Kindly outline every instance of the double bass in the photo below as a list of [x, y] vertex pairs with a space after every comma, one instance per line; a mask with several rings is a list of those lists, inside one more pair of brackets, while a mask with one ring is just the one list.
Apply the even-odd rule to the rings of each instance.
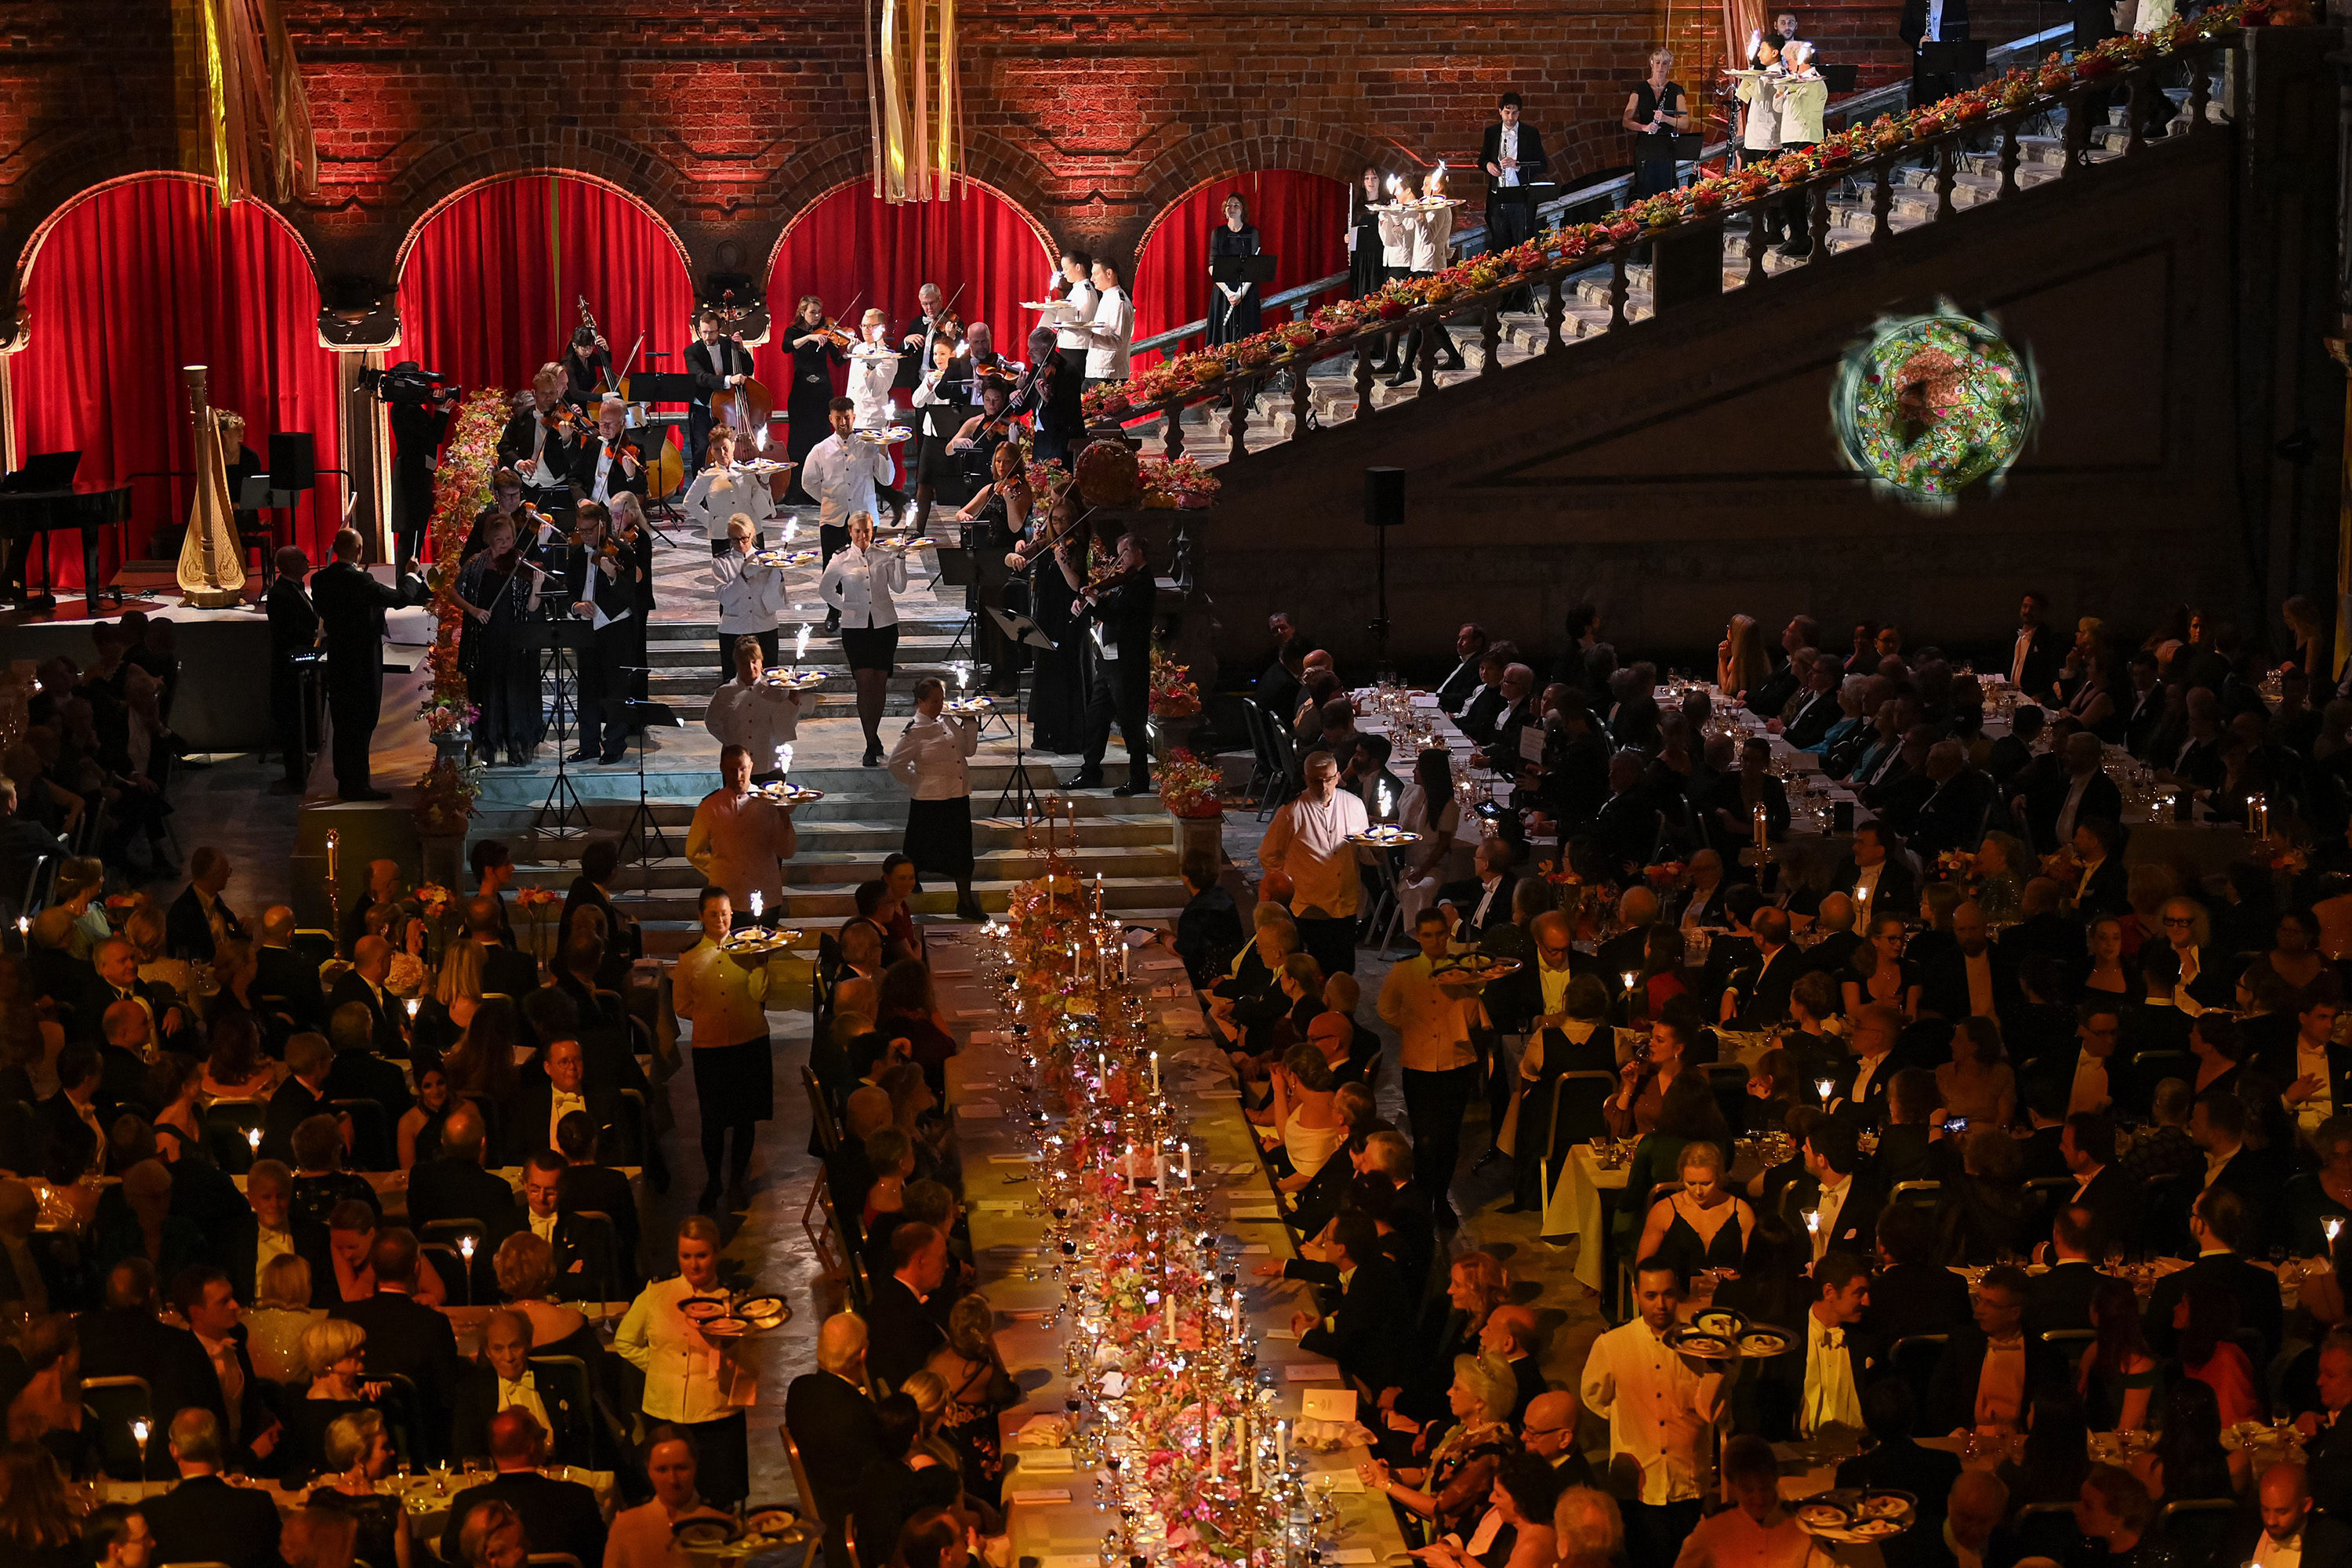
[[[757, 457], [766, 457], [772, 426], [773, 400], [770, 388], [748, 372], [735, 386], [713, 393], [710, 403], [713, 424], [735, 430], [737, 453]], [[747, 308], [734, 306], [732, 290], [725, 295], [726, 303], [718, 310], [722, 336], [734, 334], [749, 311]], [[788, 468], [769, 477], [772, 496], [780, 502], [787, 492], [791, 477]]]

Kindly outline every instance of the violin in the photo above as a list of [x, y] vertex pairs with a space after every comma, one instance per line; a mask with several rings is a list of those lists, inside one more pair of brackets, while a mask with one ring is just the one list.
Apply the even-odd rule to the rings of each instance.
[[559, 436], [568, 435], [583, 437], [596, 431], [595, 422], [575, 405], [560, 402], [555, 407], [540, 416], [540, 423], [549, 431]]

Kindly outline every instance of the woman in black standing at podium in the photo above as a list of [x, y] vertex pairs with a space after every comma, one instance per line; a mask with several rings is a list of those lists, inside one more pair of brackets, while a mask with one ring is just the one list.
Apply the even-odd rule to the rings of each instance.
[[831, 434], [829, 405], [835, 395], [831, 366], [847, 364], [846, 335], [825, 322], [822, 300], [814, 294], [799, 297], [794, 321], [784, 331], [782, 346], [790, 359], [790, 389], [787, 396], [788, 455], [794, 466], [786, 500], [792, 504], [814, 504], [801, 483], [802, 467], [811, 449]]
[[1668, 79], [1673, 57], [1670, 50], [1663, 47], [1652, 50], [1648, 62], [1650, 76], [1631, 93], [1622, 123], [1634, 135], [1634, 166], [1629, 204], [1674, 188], [1675, 183], [1675, 136], [1687, 130], [1688, 119], [1683, 88]]
[[1258, 231], [1245, 221], [1245, 205], [1240, 194], [1229, 194], [1223, 202], [1224, 223], [1210, 236], [1208, 258], [1212, 271], [1206, 342], [1213, 346], [1239, 341], [1260, 331], [1261, 303], [1255, 283], [1221, 283], [1214, 278], [1213, 268], [1220, 259], [1257, 256], [1262, 246]]

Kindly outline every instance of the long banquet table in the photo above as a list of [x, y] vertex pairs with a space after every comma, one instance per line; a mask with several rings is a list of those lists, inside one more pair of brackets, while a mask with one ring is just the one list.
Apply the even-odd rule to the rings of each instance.
[[[1016, 1058], [998, 1032], [998, 1007], [981, 987], [977, 935], [962, 931], [932, 935], [929, 948], [938, 999], [963, 1048], [947, 1066], [947, 1098], [956, 1130], [980, 1289], [998, 1313], [1000, 1352], [1028, 1399], [1003, 1414], [1006, 1517], [1015, 1556], [1038, 1558], [1042, 1568], [1094, 1568], [1118, 1517], [1115, 1505], [1101, 1499], [1104, 1477], [1091, 1469], [1022, 1473], [1017, 1433], [1034, 1416], [1063, 1416], [1068, 1383], [1064, 1371], [1065, 1334], [1052, 1317], [1064, 1288], [1045, 1250], [1046, 1225], [1034, 1173], [1001, 1092]], [[1307, 1390], [1343, 1386], [1336, 1363], [1301, 1349], [1289, 1329], [1293, 1311], [1315, 1308], [1304, 1283], [1253, 1279], [1249, 1267], [1259, 1259], [1296, 1255], [1289, 1233], [1224, 1060], [1213, 1046], [1181, 963], [1156, 945], [1132, 955], [1136, 984], [1150, 986], [1151, 1041], [1160, 1055], [1167, 1098], [1190, 1112], [1194, 1180], [1215, 1183], [1229, 1201], [1220, 1258], [1246, 1291], [1246, 1316], [1259, 1341], [1259, 1366], [1277, 1379], [1276, 1415], [1296, 1421]], [[1392, 1563], [1408, 1560], [1402, 1532], [1386, 1499], [1363, 1492], [1354, 1472], [1356, 1449], [1304, 1454], [1310, 1489], [1328, 1494], [1330, 1521], [1317, 1539], [1325, 1563]], [[1215, 1073], [1218, 1088], [1194, 1087]]]

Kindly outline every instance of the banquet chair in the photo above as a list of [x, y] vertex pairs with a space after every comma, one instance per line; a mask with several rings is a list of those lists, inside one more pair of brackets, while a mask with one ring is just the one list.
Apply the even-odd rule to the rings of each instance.
[[2073, 1501], [2024, 1504], [2017, 1509], [2011, 1526], [2019, 1548], [2027, 1555], [2055, 1556], [2062, 1561], [2074, 1561], [2078, 1555], [2081, 1541]]
[[140, 1446], [131, 1432], [134, 1420], [149, 1421], [148, 1462], [169, 1462], [165, 1433], [153, 1418], [152, 1385], [142, 1376], [85, 1377], [81, 1383], [81, 1398], [85, 1410], [99, 1420], [100, 1461], [110, 1479], [127, 1481], [143, 1479]]
[[593, 1426], [594, 1412], [592, 1385], [584, 1361], [576, 1355], [534, 1354], [528, 1357], [528, 1365], [536, 1374], [535, 1388], [551, 1409], [550, 1415], [558, 1430], [550, 1435], [558, 1461], [585, 1467], [593, 1458]]
[[2157, 1512], [2154, 1530], [2182, 1561], [2197, 1563], [2216, 1561], [2240, 1505], [2232, 1499], [2186, 1499], [2163, 1504]]
[[801, 1215], [801, 1223], [816, 1251], [824, 1278], [831, 1279], [840, 1276], [841, 1263], [834, 1255], [833, 1241], [835, 1231], [829, 1199], [829, 1172], [819, 1164]]
[[2038, 1336], [2042, 1342], [2059, 1350], [2068, 1357], [2070, 1379], [2077, 1373], [2083, 1357], [2096, 1340], [2096, 1330], [2087, 1329], [2065, 1329], [2044, 1331]]
[[376, 1100], [349, 1098], [329, 1100], [331, 1110], [350, 1116], [352, 1126], [352, 1169], [359, 1171], [390, 1171], [399, 1169], [392, 1120], [385, 1107]]
[[1607, 1100], [1619, 1086], [1618, 1074], [1596, 1069], [1562, 1072], [1555, 1081], [1550, 1130], [1547, 1144], [1547, 1163], [1553, 1170], [1552, 1179], [1572, 1146], [1603, 1135], [1607, 1130], [1603, 1110]]
[[1925, 1409], [1935, 1367], [1949, 1341], [1947, 1333], [1908, 1335], [1898, 1339], [1889, 1347], [1888, 1358], [1896, 1374], [1902, 1376], [1910, 1386], [1917, 1407]]
[[248, 1173], [257, 1157], [247, 1133], [263, 1128], [267, 1113], [267, 1101], [256, 1099], [220, 1099], [213, 1101], [205, 1110], [204, 1142], [207, 1152], [221, 1171], [233, 1176]]
[[1890, 1200], [1933, 1213], [1940, 1205], [1940, 1181], [1922, 1179], [1897, 1183], [1890, 1193]]

